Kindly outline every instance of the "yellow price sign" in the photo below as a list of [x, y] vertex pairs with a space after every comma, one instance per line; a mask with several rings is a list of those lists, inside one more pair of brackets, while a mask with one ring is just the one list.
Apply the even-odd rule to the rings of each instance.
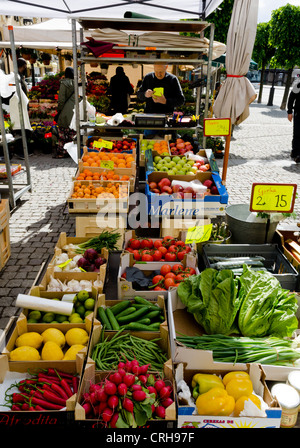
[[271, 183], [273, 184], [265, 183], [254, 183], [252, 186], [251, 198], [250, 203], [250, 211], [256, 212], [275, 213], [277, 212], [282, 213], [292, 213], [293, 211], [296, 196], [297, 184], [283, 184]]
[[158, 97], [163, 96], [164, 94], [164, 88], [158, 87], [153, 89], [153, 94]]
[[113, 170], [114, 168], [114, 162], [112, 161], [106, 161], [104, 160], [100, 162], [100, 167], [106, 169]]
[[199, 243], [204, 242], [209, 240], [211, 235], [212, 229], [212, 224], [207, 224], [209, 225], [196, 226], [188, 228], [188, 231], [186, 237], [185, 244]]
[[203, 132], [204, 136], [230, 136], [231, 134], [231, 122], [230, 118], [205, 118], [203, 122]]
[[97, 141], [94, 141], [93, 143], [93, 147], [96, 148], [101, 148], [112, 149], [113, 147], [113, 142], [101, 139]]

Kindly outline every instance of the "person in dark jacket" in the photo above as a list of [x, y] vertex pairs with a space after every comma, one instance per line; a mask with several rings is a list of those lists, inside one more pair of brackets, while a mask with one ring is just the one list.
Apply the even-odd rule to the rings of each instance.
[[137, 92], [137, 96], [140, 101], [146, 102], [145, 113], [168, 114], [172, 114], [175, 108], [181, 106], [185, 100], [178, 78], [174, 75], [167, 72], [167, 65], [162, 64], [154, 64], [154, 71], [145, 75], [142, 84]]
[[289, 121], [292, 122], [293, 120], [293, 131], [292, 148], [291, 157], [296, 163], [300, 163], [300, 78], [294, 84], [291, 91], [289, 95], [287, 106], [287, 116]]
[[118, 113], [126, 114], [128, 109], [129, 101], [129, 95], [133, 94], [134, 90], [130, 83], [129, 79], [124, 72], [123, 67], [119, 66], [116, 69], [116, 74], [112, 77], [110, 81], [109, 92], [111, 95], [111, 110], [113, 114]]
[[74, 71], [72, 67], [67, 67], [65, 71], [65, 77], [60, 81], [60, 85], [58, 97], [58, 106], [57, 111], [59, 115], [57, 120], [58, 130], [58, 142], [56, 158], [63, 158], [69, 156], [64, 148], [65, 143], [72, 141], [72, 140], [77, 133], [69, 128], [74, 113], [75, 101], [74, 78]]

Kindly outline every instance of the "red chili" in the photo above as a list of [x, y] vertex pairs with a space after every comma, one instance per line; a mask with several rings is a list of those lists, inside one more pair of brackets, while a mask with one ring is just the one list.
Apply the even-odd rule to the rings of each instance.
[[12, 411], [20, 411], [21, 409], [21, 407], [15, 404], [13, 404], [11, 408]]
[[36, 405], [35, 408], [35, 410], [45, 411], [46, 409], [38, 405]]
[[30, 407], [28, 403], [23, 403], [21, 408], [23, 409], [21, 410], [29, 410]]
[[63, 388], [58, 385], [54, 383], [52, 385], [51, 383], [51, 388], [49, 389], [51, 389], [59, 395], [60, 397], [65, 399], [66, 401], [69, 398], [67, 394]]
[[51, 383], [55, 382], [55, 383], [59, 384], [60, 381], [59, 378], [55, 377], [51, 377], [43, 375], [44, 374], [39, 374], [39, 382], [46, 382]]
[[72, 396], [73, 394], [73, 393], [69, 385], [65, 379], [62, 379], [60, 383], [60, 384], [63, 388], [68, 396], [68, 398]]
[[73, 392], [76, 393], [77, 393], [78, 389], [79, 380], [77, 376], [73, 376], [72, 379]]
[[59, 405], [51, 402], [48, 402], [39, 398], [37, 398], [33, 396], [32, 399], [32, 404], [39, 405], [43, 407], [48, 410], [59, 410], [66, 406]]
[[59, 370], [53, 369], [54, 368], [49, 368], [47, 372], [49, 376], [50, 375], [55, 375], [57, 377], [62, 377], [67, 379], [72, 380], [73, 375], [71, 374], [66, 373]]
[[50, 402], [58, 404], [64, 406], [66, 405], [66, 400], [59, 397], [53, 393], [46, 390], [43, 392], [43, 396], [45, 400]]
[[12, 402], [15, 403], [24, 403], [25, 399], [23, 395], [18, 393], [13, 393], [12, 396]]

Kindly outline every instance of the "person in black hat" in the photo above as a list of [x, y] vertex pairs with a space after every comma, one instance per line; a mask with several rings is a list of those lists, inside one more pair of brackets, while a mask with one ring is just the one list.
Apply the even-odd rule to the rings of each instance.
[[292, 148], [291, 157], [296, 163], [300, 163], [300, 79], [298, 78], [294, 84], [291, 91], [289, 95], [287, 106], [287, 116], [289, 121], [292, 122], [293, 120], [293, 131]]
[[118, 113], [126, 114], [128, 109], [129, 101], [129, 96], [135, 91], [130, 83], [129, 79], [124, 72], [123, 67], [119, 66], [116, 69], [116, 74], [111, 78], [108, 93], [112, 94], [111, 95], [111, 110], [113, 114]]

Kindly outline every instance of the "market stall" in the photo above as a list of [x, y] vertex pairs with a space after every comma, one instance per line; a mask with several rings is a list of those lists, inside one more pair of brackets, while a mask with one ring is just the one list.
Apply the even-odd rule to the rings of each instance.
[[[29, 412], [54, 419], [56, 427], [93, 429], [102, 433], [108, 429], [128, 428], [134, 432], [146, 427], [153, 432], [184, 428], [281, 428], [298, 426], [300, 360], [299, 343], [299, 233], [281, 235], [272, 224], [285, 213], [292, 213], [298, 186], [289, 184], [254, 185], [250, 204], [246, 204], [251, 217], [233, 220], [229, 213], [228, 194], [211, 148], [202, 148], [196, 138], [180, 138], [183, 127], [202, 132], [196, 118], [189, 128], [186, 121], [169, 127], [177, 133], [158, 138], [146, 138], [142, 130], [166, 128], [166, 120], [146, 122], [143, 114], [136, 114], [134, 123], [111, 122], [112, 117], [99, 113], [89, 123], [81, 122], [78, 101], [76, 108], [77, 143], [72, 154], [76, 164], [70, 192], [66, 192], [66, 212], [72, 214], [76, 222], [76, 236], [61, 234], [48, 261], [43, 266], [27, 294], [19, 294], [15, 302], [20, 311], [1, 339], [0, 378], [1, 412], [12, 419], [17, 415], [19, 425], [25, 422]], [[206, 95], [210, 90], [210, 64], [213, 47], [213, 37], [208, 48], [207, 74]], [[145, 19], [138, 22], [126, 21], [127, 27], [152, 26]], [[207, 23], [193, 21], [179, 27], [205, 27]], [[252, 226], [262, 225], [263, 242], [249, 238], [261, 236]], [[81, 53], [81, 62], [99, 60]], [[172, 63], [181, 64], [181, 57], [174, 55]], [[77, 48], [75, 44], [74, 65], [77, 69]], [[80, 19], [83, 26], [90, 27], [89, 20]], [[199, 65], [198, 54], [189, 61]], [[220, 135], [231, 135], [221, 127]], [[143, 54], [141, 60], [149, 61], [148, 54]], [[105, 132], [96, 133], [97, 125]], [[135, 131], [124, 135], [123, 130]], [[111, 60], [108, 55], [101, 60]]]

